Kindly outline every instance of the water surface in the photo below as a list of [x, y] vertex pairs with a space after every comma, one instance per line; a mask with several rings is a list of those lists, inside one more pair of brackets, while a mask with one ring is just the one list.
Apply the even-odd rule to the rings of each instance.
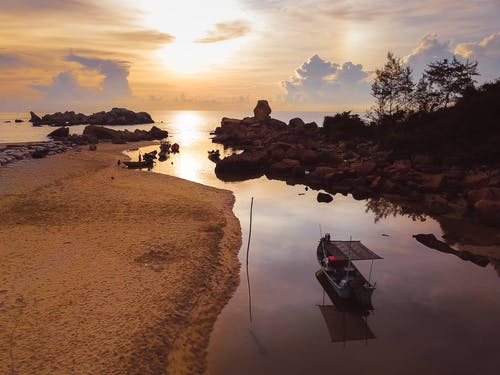
[[[497, 374], [500, 363], [497, 346], [500, 339], [500, 280], [492, 265], [483, 268], [454, 256], [437, 252], [417, 242], [411, 235], [431, 232], [439, 238], [442, 233], [439, 223], [429, 217], [423, 221], [401, 216], [390, 216], [379, 220], [375, 213], [367, 209], [368, 201], [356, 201], [350, 196], [336, 195], [332, 203], [316, 203], [316, 191], [306, 190], [304, 186], [288, 186], [284, 182], [268, 180], [264, 177], [250, 181], [226, 183], [218, 180], [213, 173], [214, 165], [207, 157], [207, 151], [218, 147], [222, 154], [232, 152], [210, 142], [209, 133], [218, 125], [223, 114], [219, 112], [176, 111], [152, 113], [158, 127], [169, 130], [172, 142], [180, 143], [181, 152], [156, 165], [154, 171], [173, 175], [209, 185], [232, 190], [236, 197], [234, 211], [241, 223], [243, 234], [243, 248], [238, 255], [242, 264], [239, 287], [219, 317], [211, 334], [208, 359], [210, 374], [318, 374], [339, 372], [350, 374]], [[385, 259], [375, 262], [372, 277], [377, 286], [372, 299], [374, 310], [369, 316], [359, 316], [330, 307], [330, 325], [343, 340], [334, 342], [320, 306], [334, 306], [315, 276], [317, 265], [315, 251], [320, 235], [320, 224], [322, 232], [330, 232], [335, 239], [358, 239]], [[18, 130], [5, 131], [7, 124], [0, 127], [0, 141], [42, 140], [52, 127], [33, 128], [21, 123]], [[252, 305], [252, 322], [249, 318], [249, 305], [245, 257], [251, 197], [254, 197], [253, 224], [249, 264]], [[324, 113], [278, 113], [272, 115], [285, 121], [296, 116], [321, 123]], [[355, 318], [366, 323], [374, 338], [368, 335], [364, 339], [352, 333]], [[358, 267], [367, 276], [369, 272], [370, 262], [358, 262]], [[239, 117], [250, 114], [225, 113], [226, 116]], [[135, 159], [139, 151], [133, 151], [128, 154]], [[82, 131], [84, 127], [73, 127], [72, 132]], [[157, 149], [153, 146], [141, 151]]]

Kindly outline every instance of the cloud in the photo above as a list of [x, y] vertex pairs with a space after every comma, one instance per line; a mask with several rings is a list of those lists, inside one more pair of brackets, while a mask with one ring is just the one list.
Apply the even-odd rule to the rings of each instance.
[[364, 105], [370, 101], [370, 86], [367, 79], [371, 73], [363, 70], [362, 64], [354, 64], [351, 62], [347, 62], [342, 65], [324, 60], [316, 54], [296, 69], [294, 74], [289, 81], [282, 82], [282, 86], [286, 91], [285, 101], [292, 104], [299, 105], [335, 105], [339, 106], [354, 105]]
[[128, 70], [128, 64], [124, 62], [119, 62], [111, 60], [106, 60], [95, 58], [88, 58], [71, 54], [66, 57], [66, 61], [72, 61], [81, 64], [84, 68], [96, 71], [104, 76], [101, 86], [101, 95], [109, 97], [124, 96], [129, 96], [131, 92], [127, 78], [129, 73]]
[[0, 53], [0, 67], [10, 67], [22, 65], [23, 63], [22, 59], [17, 56], [13, 54], [10, 54]]
[[128, 64], [124, 62], [85, 57], [73, 54], [69, 54], [64, 60], [78, 63], [81, 69], [95, 72], [96, 75], [103, 77], [98, 88], [93, 88], [82, 85], [77, 79], [75, 73], [66, 71], [60, 73], [54, 77], [49, 85], [32, 84], [28, 86], [44, 94], [43, 102], [50, 106], [55, 104], [61, 106], [76, 105], [103, 104], [99, 102], [126, 98], [131, 96], [131, 93], [128, 81]]
[[430, 62], [446, 59], [451, 59], [455, 54], [459, 61], [465, 62], [466, 60], [478, 62], [478, 71], [480, 75], [477, 79], [479, 83], [496, 79], [500, 76], [500, 31], [489, 36], [478, 42], [460, 43], [453, 48], [451, 41], [440, 42], [436, 33], [429, 33], [419, 40], [417, 47], [408, 55], [402, 58], [402, 61], [412, 67], [414, 79], [417, 81]]
[[208, 31], [206, 36], [195, 41], [198, 43], [213, 43], [233, 39], [246, 35], [250, 32], [250, 28], [247, 24], [242, 21], [236, 20], [236, 21], [224, 23], [217, 23], [214, 30]]
[[108, 33], [108, 37], [129, 43], [133, 43], [137, 43], [137, 46], [144, 48], [151, 46], [155, 47], [156, 46], [171, 43], [175, 40], [175, 37], [169, 34], [160, 32], [161, 31], [146, 29], [141, 30], [129, 31], [112, 33], [110, 36]]
[[410, 65], [412, 67], [414, 74], [412, 75], [418, 79], [426, 68], [429, 63], [445, 59], [450, 59], [454, 56], [451, 50], [450, 42], [439, 42], [437, 33], [429, 33], [419, 40], [416, 48], [408, 55], [402, 58], [403, 63]]
[[478, 61], [478, 69], [481, 74], [481, 81], [489, 81], [500, 77], [500, 31], [489, 36], [478, 42], [461, 43], [456, 46], [454, 52], [466, 59]]

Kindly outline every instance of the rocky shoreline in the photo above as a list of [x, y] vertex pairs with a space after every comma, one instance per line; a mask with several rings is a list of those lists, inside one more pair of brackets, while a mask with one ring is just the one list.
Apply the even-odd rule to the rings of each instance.
[[49, 141], [45, 142], [28, 143], [16, 144], [10, 144], [0, 145], [0, 167], [21, 160], [35, 158], [41, 158], [47, 156], [65, 152], [73, 148], [77, 145], [76, 143], [59, 141]]
[[[352, 194], [355, 199], [363, 199], [384, 197], [402, 202], [415, 207], [423, 213], [433, 216], [450, 215], [469, 218], [482, 224], [500, 227], [500, 170], [492, 166], [469, 167], [457, 164], [452, 160], [436, 160], [431, 156], [422, 154], [400, 155], [383, 147], [375, 141], [362, 138], [344, 139], [333, 137], [315, 123], [306, 124], [299, 118], [291, 119], [288, 124], [270, 117], [271, 109], [266, 101], [259, 101], [252, 117], [241, 119], [222, 118], [221, 126], [215, 129], [213, 142], [240, 149], [244, 152], [226, 157], [218, 162], [215, 170], [218, 177], [223, 180], [241, 180], [263, 176], [285, 181], [289, 184], [303, 184], [317, 190], [322, 189], [331, 194]], [[332, 121], [327, 116], [325, 122]]]

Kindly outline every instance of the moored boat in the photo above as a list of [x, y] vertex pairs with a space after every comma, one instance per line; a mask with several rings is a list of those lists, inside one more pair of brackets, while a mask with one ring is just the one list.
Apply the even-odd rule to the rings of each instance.
[[123, 161], [123, 165], [124, 163], [128, 168], [133, 169], [152, 168], [154, 163], [154, 161], [150, 159], [146, 159], [148, 160], [138, 161]]
[[356, 267], [352, 261], [383, 259], [367, 248], [359, 241], [345, 241], [331, 240], [330, 235], [326, 233], [320, 240], [317, 249], [317, 255], [318, 261], [327, 279], [334, 289], [340, 298], [347, 299], [354, 298], [358, 300], [362, 300], [370, 297], [375, 288], [375, 284], [366, 279]]

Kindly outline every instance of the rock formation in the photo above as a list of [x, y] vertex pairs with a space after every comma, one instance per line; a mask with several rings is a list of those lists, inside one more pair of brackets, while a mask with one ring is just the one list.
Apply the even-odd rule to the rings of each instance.
[[131, 125], [155, 123], [147, 112], [136, 112], [123, 108], [114, 108], [108, 112], [98, 112], [88, 116], [81, 113], [76, 113], [73, 111], [67, 111], [63, 113], [59, 112], [52, 114], [46, 114], [41, 118], [33, 112], [30, 112], [31, 116], [31, 122], [36, 126], [42, 125], [63, 126], [80, 125], [84, 124], [97, 125]]
[[243, 153], [231, 155], [217, 162], [215, 171], [218, 177], [224, 180], [256, 178], [265, 175], [269, 178], [281, 179], [291, 184], [299, 183], [317, 189], [322, 189], [331, 194], [352, 194], [355, 199], [363, 199], [387, 196], [399, 201], [408, 202], [411, 206], [420, 205], [419, 213], [437, 216], [452, 214], [472, 217], [480, 223], [500, 227], [500, 171], [497, 167], [488, 169], [452, 164], [446, 160], [440, 160], [430, 156], [418, 154], [400, 155], [365, 137], [337, 138], [334, 130], [319, 127], [314, 123], [307, 124], [299, 118], [292, 119], [288, 124], [270, 117], [271, 109], [266, 101], [259, 101], [254, 112], [255, 116], [242, 119], [222, 118], [220, 127], [214, 130], [213, 142], [240, 149]]

